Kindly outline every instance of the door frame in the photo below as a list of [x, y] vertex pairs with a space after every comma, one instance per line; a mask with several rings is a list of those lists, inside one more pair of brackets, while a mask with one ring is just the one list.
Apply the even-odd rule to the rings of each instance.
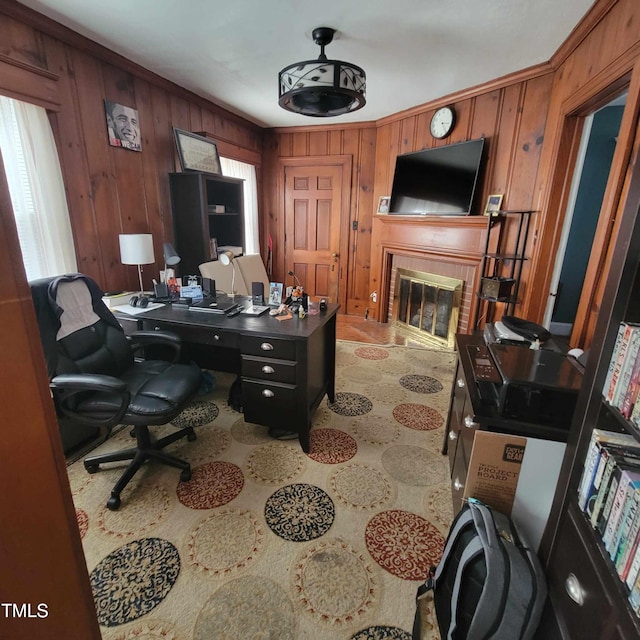
[[278, 209], [282, 214], [282, 219], [277, 228], [277, 236], [276, 241], [282, 249], [278, 252], [276, 273], [281, 273], [283, 278], [286, 273], [285, 234], [285, 172], [287, 168], [316, 167], [336, 166], [341, 168], [342, 176], [341, 209], [339, 227], [339, 249], [340, 263], [338, 278], [338, 301], [342, 308], [346, 310], [349, 266], [351, 259], [349, 243], [350, 234], [349, 223], [351, 216], [351, 195], [353, 180], [352, 170], [353, 164], [353, 156], [344, 154], [342, 155], [287, 157], [278, 158], [277, 191], [277, 199]]
[[608, 74], [596, 78], [580, 90], [572, 94], [562, 103], [559, 115], [547, 124], [545, 136], [556, 141], [549, 146], [548, 172], [541, 172], [538, 182], [539, 191], [544, 192], [543, 186], [547, 181], [550, 186], [537, 207], [540, 211], [533, 233], [534, 243], [530, 273], [536, 274], [527, 290], [523, 308], [524, 317], [537, 322], [542, 322], [548, 302], [554, 269], [560, 244], [570, 190], [575, 170], [585, 117], [628, 89], [629, 95], [620, 126], [619, 139], [613, 158], [578, 309], [571, 338], [571, 346], [588, 348], [595, 325], [610, 263], [610, 248], [618, 232], [617, 211], [624, 203], [640, 108], [640, 61], [633, 60], [619, 66], [616, 75]]

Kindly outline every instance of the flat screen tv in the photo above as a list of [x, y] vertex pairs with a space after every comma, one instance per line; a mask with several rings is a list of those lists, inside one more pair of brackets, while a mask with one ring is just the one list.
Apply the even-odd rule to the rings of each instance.
[[483, 153], [485, 138], [473, 140], [401, 155], [397, 156], [390, 203], [390, 214], [403, 215], [467, 215], [473, 212], [474, 197], [483, 161]]

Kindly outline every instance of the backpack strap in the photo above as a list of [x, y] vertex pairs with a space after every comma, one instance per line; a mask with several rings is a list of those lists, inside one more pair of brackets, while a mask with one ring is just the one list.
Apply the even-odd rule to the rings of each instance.
[[[466, 566], [479, 555], [484, 552], [483, 544], [477, 536], [466, 546], [460, 558], [452, 591], [451, 614], [451, 620], [448, 631], [447, 640], [453, 640], [457, 625], [457, 611], [460, 598], [461, 584]], [[472, 637], [470, 633], [467, 637], [470, 640]]]
[[486, 560], [487, 575], [468, 631], [468, 640], [485, 638], [495, 626], [505, 599], [505, 590], [509, 590], [510, 576], [510, 567], [495, 525], [494, 517], [490, 509], [481, 503], [470, 503], [471, 509], [479, 540], [482, 545]]
[[473, 517], [469, 508], [465, 506], [458, 514], [451, 527], [446, 542], [442, 557], [431, 580], [431, 587], [435, 589], [438, 581], [444, 570], [451, 556], [451, 552], [459, 537], [464, 528], [473, 522]]

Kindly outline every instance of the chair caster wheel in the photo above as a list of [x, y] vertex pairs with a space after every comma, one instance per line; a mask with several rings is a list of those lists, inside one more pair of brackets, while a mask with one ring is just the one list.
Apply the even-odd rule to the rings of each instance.
[[194, 441], [198, 438], [193, 430], [187, 434], [187, 440], [190, 442]]
[[86, 464], [85, 462], [85, 468], [88, 473], [92, 474], [96, 473], [99, 469], [99, 465], [97, 464]]
[[181, 471], [180, 477], [180, 481], [183, 482], [187, 482], [191, 480], [192, 474], [191, 469], [186, 469]]
[[130, 437], [135, 438], [136, 436], [135, 428], [132, 428], [129, 433], [130, 435]]
[[121, 501], [119, 496], [113, 496], [113, 495], [108, 499], [107, 504], [107, 508], [112, 511], [113, 511], [117, 510], [120, 506], [121, 505]]

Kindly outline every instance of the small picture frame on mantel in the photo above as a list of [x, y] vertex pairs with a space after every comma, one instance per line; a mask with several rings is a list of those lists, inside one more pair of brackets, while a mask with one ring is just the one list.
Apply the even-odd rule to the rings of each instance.
[[380, 196], [379, 200], [377, 212], [379, 214], [388, 214], [390, 210], [390, 200], [391, 200], [390, 196]]
[[498, 214], [501, 208], [503, 198], [503, 194], [492, 194], [494, 195], [489, 195], [487, 201], [484, 213], [485, 216], [494, 216]]

